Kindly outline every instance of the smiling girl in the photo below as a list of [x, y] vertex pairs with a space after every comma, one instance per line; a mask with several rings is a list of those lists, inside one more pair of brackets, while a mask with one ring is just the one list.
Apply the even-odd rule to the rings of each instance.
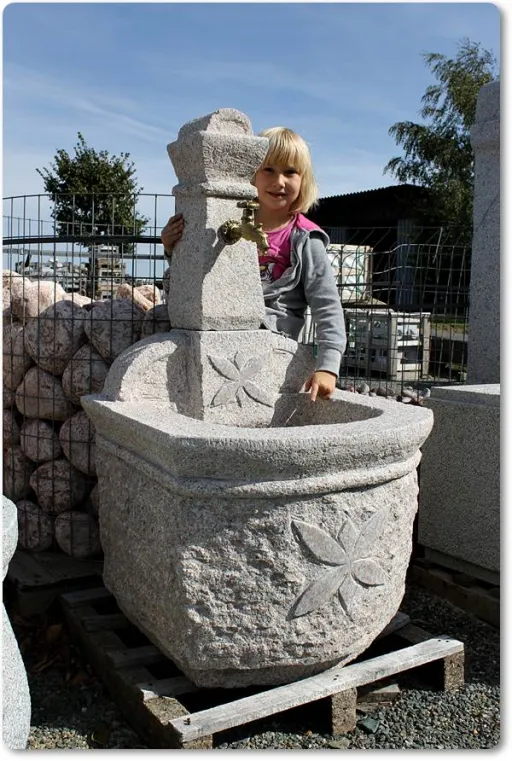
[[[310, 391], [311, 400], [330, 398], [335, 389], [342, 356], [346, 346], [346, 335], [342, 308], [332, 269], [326, 251], [329, 240], [327, 234], [303, 215], [317, 202], [318, 189], [313, 172], [309, 149], [301, 137], [286, 127], [273, 127], [260, 133], [270, 141], [267, 155], [252, 179], [252, 184], [256, 187], [259, 206], [256, 212], [256, 222], [261, 223], [266, 234], [269, 246], [267, 253], [258, 252], [265, 307], [264, 326], [272, 331], [282, 333], [297, 341], [305, 320], [305, 311], [309, 304], [312, 318], [316, 325], [317, 354], [314, 374], [306, 380], [305, 391]], [[161, 235], [166, 254], [169, 258], [175, 245], [182, 235], [184, 222], [181, 214], [170, 218]]]

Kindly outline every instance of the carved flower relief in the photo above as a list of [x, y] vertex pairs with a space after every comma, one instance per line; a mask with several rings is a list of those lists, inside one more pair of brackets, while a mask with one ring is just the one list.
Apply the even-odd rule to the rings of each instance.
[[226, 380], [213, 397], [211, 404], [214, 407], [228, 404], [236, 401], [242, 407], [246, 395], [258, 403], [272, 407], [275, 401], [268, 392], [256, 385], [254, 378], [263, 370], [264, 357], [247, 357], [240, 350], [235, 356], [233, 361], [219, 355], [208, 355], [209, 360], [215, 370]]
[[309, 613], [319, 608], [337, 592], [342, 608], [349, 619], [353, 621], [350, 609], [357, 587], [367, 588], [382, 585], [386, 582], [387, 577], [376, 557], [376, 551], [387, 516], [384, 508], [377, 512], [358, 530], [351, 519], [347, 515], [336, 540], [317, 526], [298, 520], [291, 520], [292, 530], [298, 543], [310, 553], [316, 561], [326, 567], [323, 573], [308, 584], [292, 607], [291, 617], [298, 617]]

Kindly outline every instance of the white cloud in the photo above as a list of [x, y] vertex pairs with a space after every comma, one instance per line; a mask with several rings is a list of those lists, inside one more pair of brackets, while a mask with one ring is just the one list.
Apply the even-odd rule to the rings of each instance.
[[52, 114], [51, 109], [55, 106], [59, 106], [67, 112], [65, 119], [69, 121], [70, 117], [69, 111], [79, 112], [80, 124], [86, 124], [83, 119], [92, 116], [92, 122], [100, 125], [106, 129], [110, 128], [121, 134], [126, 134], [152, 143], [164, 141], [168, 135], [167, 131], [148, 121], [142, 121], [131, 114], [141, 114], [140, 101], [123, 98], [92, 87], [77, 87], [76, 83], [59, 80], [43, 75], [26, 67], [10, 64], [4, 79], [4, 120], [10, 129], [19, 109], [24, 113], [25, 128], [33, 128], [28, 121], [32, 113], [39, 118], [42, 110], [45, 115], [47, 123], [60, 123], [59, 112]]

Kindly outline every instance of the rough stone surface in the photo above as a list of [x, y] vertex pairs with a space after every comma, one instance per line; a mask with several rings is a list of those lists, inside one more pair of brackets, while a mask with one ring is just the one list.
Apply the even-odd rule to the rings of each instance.
[[43, 510], [33, 502], [26, 500], [21, 500], [16, 503], [18, 514], [18, 547], [24, 550], [40, 552], [45, 551], [51, 548], [53, 542], [54, 532], [54, 519], [49, 513]]
[[56, 303], [45, 310], [36, 318], [28, 320], [24, 332], [25, 349], [32, 359], [44, 370], [58, 376], [62, 375], [69, 361], [79, 348], [86, 341], [85, 328], [85, 319], [88, 314], [86, 310], [69, 300], [64, 300]]
[[136, 288], [127, 283], [123, 283], [116, 288], [115, 299], [124, 299], [132, 301], [145, 312], [146, 312], [154, 306], [154, 302], [145, 296]]
[[67, 459], [62, 458], [41, 464], [33, 473], [30, 479], [30, 485], [36, 494], [39, 506], [43, 509], [53, 514], [58, 514], [64, 511], [72, 509], [85, 499], [88, 488], [87, 481], [84, 475], [70, 464]]
[[25, 455], [19, 445], [14, 445], [3, 448], [3, 494], [8, 498], [14, 501], [20, 500], [30, 494], [30, 479], [35, 466]]
[[351, 660], [369, 644], [399, 608], [411, 549], [412, 525], [417, 506], [416, 470], [420, 446], [432, 426], [431, 411], [336, 391], [335, 401], [311, 403], [308, 394], [286, 395], [277, 405], [273, 428], [236, 428], [194, 420], [167, 410], [155, 402], [113, 403], [84, 398], [84, 407], [95, 423], [98, 454], [97, 465], [101, 499], [101, 541], [105, 554], [104, 580], [125, 613], [198, 684], [230, 686], [254, 683], [269, 684], [290, 681], [322, 670], [335, 662]]
[[168, 301], [171, 332], [144, 339], [115, 359], [100, 395], [82, 397], [82, 406], [95, 425], [98, 481], [101, 506], [100, 537], [105, 556], [104, 581], [127, 616], [200, 687], [229, 687], [290, 682], [352, 660], [364, 651], [396, 613], [402, 599], [412, 543], [412, 526], [417, 507], [417, 477], [420, 449], [433, 426], [431, 410], [337, 391], [331, 400], [311, 401], [310, 395], [298, 393], [313, 366], [312, 350], [259, 328], [264, 312], [255, 243], [226, 245], [219, 238], [219, 225], [241, 213], [235, 200], [255, 196], [249, 181], [266, 153], [267, 141], [253, 137], [248, 117], [234, 110], [221, 110], [185, 125], [168, 151], [177, 174], [176, 207], [187, 219], [184, 235], [171, 257]]
[[54, 303], [66, 298], [68, 294], [64, 290], [59, 284], [53, 281], [31, 281], [26, 278], [22, 278], [22, 286], [18, 285], [18, 281], [12, 280], [13, 287], [16, 284], [16, 290], [13, 289], [11, 296], [11, 309], [13, 314], [24, 323], [31, 318], [36, 317]]
[[467, 384], [500, 383], [500, 204], [500, 82], [496, 81], [483, 86], [478, 94], [475, 123], [471, 131], [471, 141], [475, 156], [474, 200], [468, 344]]
[[157, 305], [162, 303], [162, 298], [160, 289], [156, 285], [146, 284], [135, 287], [135, 290], [143, 296], [151, 301], [153, 305]]
[[88, 309], [93, 302], [92, 298], [86, 295], [76, 292], [66, 293], [65, 301], [70, 301], [79, 306]]
[[21, 323], [5, 321], [3, 325], [3, 385], [12, 390], [16, 390], [23, 379], [26, 371], [30, 368], [33, 363], [32, 359], [26, 351], [24, 345], [24, 327]]
[[8, 388], [5, 384], [3, 384], [2, 399], [2, 405], [4, 409], [11, 409], [15, 404], [15, 397], [16, 391]]
[[61, 455], [62, 451], [55, 425], [45, 420], [34, 419], [30, 419], [23, 422], [20, 433], [20, 443], [22, 450], [27, 457], [34, 462], [39, 463], [55, 459]]
[[[11, 750], [17, 750], [26, 749], [30, 730], [31, 712], [31, 703], [26, 671], [13, 630], [4, 605], [2, 605], [2, 736], [4, 745]], [[2, 537], [3, 573], [3, 581], [6, 576], [10, 562], [16, 548], [18, 537], [17, 510], [15, 504], [3, 495]]]
[[434, 425], [432, 433], [423, 448], [420, 502], [418, 524], [418, 541], [426, 547], [495, 572], [500, 569], [500, 384], [481, 385], [454, 387], [434, 387], [430, 398], [424, 404], [434, 412]]
[[64, 395], [60, 379], [38, 367], [30, 367], [16, 391], [15, 401], [18, 409], [25, 417], [55, 420], [65, 420], [73, 413], [74, 408]]
[[63, 423], [59, 433], [59, 440], [64, 454], [73, 466], [86, 475], [95, 475], [95, 458], [94, 429], [88, 417], [85, 412], [81, 410]]
[[99, 515], [99, 490], [97, 482], [92, 489], [89, 496], [88, 507], [90, 507], [90, 511], [93, 516], [97, 518]]
[[80, 405], [80, 398], [85, 394], [95, 393], [102, 390], [104, 382], [109, 370], [109, 365], [94, 348], [91, 344], [84, 344], [74, 355], [67, 364], [62, 376], [62, 387], [65, 395], [74, 405]]
[[143, 340], [128, 349], [113, 364], [103, 387], [104, 394], [113, 400], [126, 401], [138, 399], [166, 399], [177, 411], [195, 418], [236, 425], [262, 425], [270, 423], [274, 414], [274, 404], [280, 392], [298, 392], [315, 365], [312, 349], [266, 330], [252, 331], [185, 331], [173, 330], [165, 335], [156, 335]]
[[[255, 243], [243, 240], [228, 246], [219, 237], [218, 228], [229, 219], [240, 220], [242, 212], [237, 207], [237, 199], [255, 199], [256, 191], [249, 181], [267, 153], [268, 141], [264, 138], [253, 136], [249, 118], [234, 109], [222, 109], [211, 114], [183, 125], [176, 141], [167, 146], [179, 183], [173, 190], [176, 197], [176, 212], [182, 213], [187, 221], [182, 238], [176, 246], [170, 263], [169, 296], [168, 302], [170, 322], [174, 328], [197, 330], [220, 330], [259, 329], [264, 315], [264, 305]], [[218, 297], [222, 286], [222, 298]]]
[[162, 285], [164, 294], [166, 299], [166, 303], [168, 303], [168, 298], [170, 283], [170, 267], [168, 266], [165, 270], [163, 274]]
[[104, 360], [111, 362], [124, 350], [139, 340], [144, 312], [131, 301], [123, 299], [112, 299], [114, 300], [96, 303], [91, 309], [85, 322], [85, 330], [88, 338]]
[[171, 328], [168, 312], [168, 308], [166, 304], [157, 304], [147, 312], [142, 322], [141, 335], [141, 339], [145, 338], [156, 333], [166, 333], [170, 332]]
[[18, 298], [23, 288], [22, 276], [18, 273], [12, 270], [4, 269], [2, 272], [2, 302], [3, 318], [4, 320], [12, 315], [11, 306], [12, 293], [18, 294]]
[[99, 533], [97, 521], [91, 516], [84, 512], [74, 511], [67, 511], [60, 514], [55, 520], [55, 539], [60, 548], [67, 554], [76, 558], [83, 559], [91, 557], [97, 554], [101, 551], [101, 546], [99, 540]]
[[14, 410], [9, 409], [3, 411], [3, 446], [12, 446], [20, 443], [20, 428], [16, 420]]

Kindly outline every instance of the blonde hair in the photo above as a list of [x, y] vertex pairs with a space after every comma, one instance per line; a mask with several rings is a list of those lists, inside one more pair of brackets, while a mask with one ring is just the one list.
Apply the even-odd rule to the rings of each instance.
[[260, 136], [265, 137], [269, 140], [269, 147], [262, 166], [282, 165], [292, 167], [301, 175], [301, 188], [297, 199], [293, 205], [292, 212], [306, 212], [318, 203], [318, 187], [314, 176], [310, 152], [306, 142], [296, 133], [288, 128], [279, 126], [267, 129], [259, 133]]

